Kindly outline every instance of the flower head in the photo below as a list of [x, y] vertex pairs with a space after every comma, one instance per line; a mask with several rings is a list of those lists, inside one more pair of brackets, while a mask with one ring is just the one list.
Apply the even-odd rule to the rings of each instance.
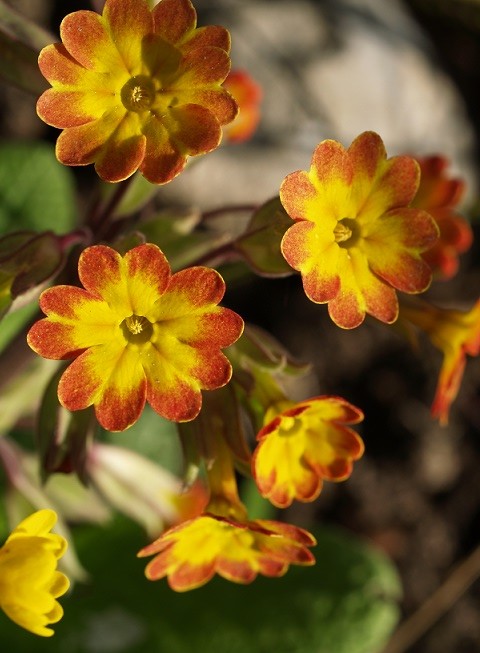
[[232, 70], [227, 77], [223, 85], [231, 94], [238, 104], [239, 112], [234, 121], [224, 127], [224, 133], [228, 141], [235, 143], [240, 143], [249, 140], [253, 135], [257, 127], [260, 120], [260, 111], [259, 107], [262, 97], [262, 89], [255, 81], [248, 72], [240, 69], [238, 70]]
[[324, 479], [331, 481], [342, 481], [351, 474], [353, 462], [362, 456], [364, 448], [361, 438], [346, 425], [359, 423], [363, 418], [362, 412], [339, 397], [319, 396], [297, 403], [287, 401], [268, 410], [265, 417], [265, 425], [258, 434], [259, 443], [253, 455], [252, 466], [255, 479], [261, 494], [278, 507], [284, 508], [290, 505], [294, 499], [307, 502], [312, 501], [320, 494]]
[[284, 235], [281, 246], [284, 257], [293, 268], [300, 271], [307, 296], [316, 303], [328, 303], [330, 316], [337, 325], [344, 328], [352, 328], [360, 325], [367, 313], [386, 323], [393, 323], [398, 315], [398, 304], [395, 289], [409, 293], [419, 293], [427, 288], [431, 280], [431, 270], [422, 257], [422, 252], [432, 246], [437, 237], [438, 231], [433, 219], [424, 211], [409, 207], [419, 185], [419, 167], [415, 160], [404, 155], [387, 159], [382, 139], [374, 132], [365, 132], [356, 138], [347, 150], [334, 140], [323, 141], [314, 151], [310, 171], [297, 171], [287, 176], [279, 190], [282, 204], [295, 223]]
[[432, 407], [432, 415], [443, 424], [447, 423], [451, 404], [457, 396], [463, 376], [467, 355], [476, 356], [480, 355], [480, 298], [468, 312], [456, 310], [444, 309], [424, 303], [418, 306], [402, 305], [401, 312], [401, 318], [413, 323], [427, 334], [434, 346], [443, 352], [443, 362], [438, 379], [436, 391]]
[[162, 416], [174, 421], [187, 421], [195, 418], [201, 408], [201, 389], [213, 389], [225, 385], [231, 377], [231, 364], [219, 350], [235, 342], [243, 330], [243, 321], [235, 312], [217, 305], [224, 295], [225, 286], [223, 279], [215, 270], [203, 267], [192, 267], [173, 274], [164, 255], [156, 245], [144, 244], [130, 250], [123, 257], [110, 247], [99, 245], [88, 248], [81, 253], [78, 266], [80, 280], [84, 288], [69, 286], [57, 286], [44, 291], [40, 298], [40, 307], [48, 317], [34, 324], [28, 335], [29, 346], [41, 356], [54, 359], [75, 359], [62, 375], [58, 390], [59, 401], [69, 410], [78, 410], [94, 405], [98, 420], [103, 427], [112, 431], [124, 430], [133, 424], [141, 414], [146, 401]]
[[196, 28], [196, 11], [189, 0], [163, 0], [150, 12], [146, 0], [107, 0], [102, 15], [89, 11], [77, 11], [66, 16], [60, 26], [62, 43], [48, 46], [40, 52], [39, 65], [42, 73], [53, 86], [40, 97], [37, 106], [38, 114], [46, 123], [64, 130], [57, 141], [56, 153], [59, 160], [66, 165], [86, 165], [94, 162], [98, 175], [106, 181], [117, 182], [130, 176], [138, 169], [152, 183], [167, 183], [185, 167], [187, 157], [214, 150], [221, 140], [222, 126], [234, 119], [237, 109], [233, 99], [221, 85], [230, 70], [230, 37], [225, 29], [215, 26]]
[[35, 634], [48, 637], [55, 633], [48, 625], [59, 621], [63, 615], [62, 606], [55, 600], [68, 590], [69, 584], [68, 578], [62, 573], [56, 570], [58, 561], [66, 551], [67, 541], [59, 535], [50, 532], [56, 521], [56, 513], [51, 510], [39, 510], [28, 517], [17, 526], [0, 549], [0, 606], [10, 619], [27, 630]]
[[442, 156], [431, 156], [417, 159], [421, 169], [421, 177], [419, 189], [412, 203], [413, 207], [425, 210], [433, 217], [439, 228], [439, 239], [431, 248], [423, 252], [422, 256], [439, 278], [448, 279], [454, 276], [458, 269], [458, 254], [465, 252], [472, 245], [473, 235], [469, 223], [455, 210], [463, 195], [465, 183], [460, 179], [450, 177], [445, 173], [449, 162]]
[[177, 591], [184, 591], [196, 588], [208, 582], [216, 573], [230, 581], [246, 584], [253, 581], [258, 573], [271, 577], [278, 577], [286, 573], [290, 564], [310, 565], [314, 563], [314, 559], [307, 547], [313, 546], [315, 541], [309, 533], [297, 527], [270, 520], [240, 521], [207, 513], [170, 529], [154, 542], [140, 551], [139, 556], [155, 555], [154, 559], [147, 565], [146, 574], [150, 580], [157, 580], [167, 576], [170, 587]]

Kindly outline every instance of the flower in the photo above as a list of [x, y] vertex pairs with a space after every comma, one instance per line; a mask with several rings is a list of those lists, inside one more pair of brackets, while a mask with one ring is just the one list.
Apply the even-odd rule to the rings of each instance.
[[247, 71], [239, 69], [230, 71], [223, 85], [231, 94], [238, 104], [239, 112], [234, 120], [228, 125], [224, 126], [224, 134], [229, 142], [236, 143], [243, 142], [249, 140], [253, 135], [257, 127], [260, 120], [260, 111], [259, 107], [262, 97], [262, 89], [250, 75]]
[[13, 531], [0, 549], [0, 606], [9, 618], [20, 626], [37, 635], [48, 637], [54, 634], [53, 630], [47, 626], [60, 620], [64, 611], [56, 599], [65, 593], [69, 587], [69, 580], [64, 574], [56, 570], [58, 560], [63, 556], [67, 546], [66, 540], [58, 534], [49, 533], [56, 521], [55, 511], [46, 509], [35, 512], [20, 523]]
[[122, 256], [110, 247], [100, 245], [89, 247], [82, 252], [78, 263], [79, 277], [84, 289], [71, 286], [58, 286], [45, 290], [40, 297], [40, 307], [48, 317], [33, 324], [27, 337], [30, 347], [43, 357], [55, 359], [74, 358], [74, 362], [66, 369], [59, 382], [58, 397], [63, 406], [72, 411], [94, 406], [98, 421], [106, 430], [119, 431], [130, 427], [140, 415], [147, 400], [162, 417], [176, 421], [187, 421], [195, 418], [201, 408], [201, 389], [213, 389], [225, 385], [231, 377], [231, 365], [220, 349], [235, 342], [243, 330], [243, 320], [231, 310], [217, 306], [224, 294], [225, 286], [223, 279], [215, 270], [204, 267], [192, 267], [173, 274], [163, 253], [155, 244], [143, 244], [132, 249]]
[[102, 16], [92, 11], [76, 11], [66, 16], [60, 26], [61, 43], [48, 46], [41, 51], [39, 59], [40, 70], [52, 86], [38, 100], [37, 113], [46, 123], [64, 130], [58, 138], [56, 152], [58, 160], [67, 165], [86, 165], [94, 162], [98, 174], [105, 181], [116, 182], [129, 178], [138, 168], [149, 181], [159, 184], [168, 182], [181, 172], [189, 157], [214, 150], [220, 143], [223, 126], [234, 119], [237, 109], [234, 100], [221, 85], [230, 70], [230, 36], [226, 29], [215, 26], [196, 28], [196, 12], [190, 0], [163, 0], [150, 12], [146, 0], [106, 0]]
[[363, 456], [364, 446], [360, 437], [346, 425], [359, 423], [363, 418], [362, 412], [341, 398], [330, 396], [319, 396], [297, 403], [286, 401], [269, 409], [265, 416], [265, 424], [256, 437], [259, 443], [253, 454], [252, 464], [253, 474], [260, 493], [277, 507], [284, 508], [290, 505], [294, 499], [306, 502], [313, 501], [320, 494], [324, 479], [332, 481], [342, 481], [351, 474], [353, 462]]
[[433, 217], [439, 228], [439, 239], [431, 248], [423, 252], [422, 256], [439, 278], [446, 280], [454, 276], [459, 267], [458, 255], [468, 250], [472, 244], [473, 236], [469, 223], [454, 210], [463, 196], [465, 185], [461, 179], [449, 178], [445, 172], [449, 162], [442, 156], [430, 156], [417, 159], [421, 169], [421, 177], [419, 189], [412, 203], [413, 207], [425, 210]]
[[439, 419], [441, 424], [447, 424], [451, 405], [458, 393], [466, 364], [466, 355], [478, 356], [480, 352], [480, 298], [471, 309], [466, 312], [457, 310], [445, 309], [424, 303], [417, 305], [401, 305], [401, 318], [412, 323], [426, 333], [435, 347], [442, 351], [444, 357], [431, 410], [432, 416]]
[[410, 293], [419, 293], [427, 288], [431, 280], [431, 270], [420, 255], [436, 241], [438, 231], [433, 219], [426, 212], [408, 206], [415, 195], [419, 181], [419, 167], [414, 159], [403, 155], [387, 159], [383, 142], [375, 132], [364, 132], [346, 149], [333, 139], [321, 142], [314, 152], [310, 170], [291, 173], [282, 183], [280, 195], [283, 206], [295, 223], [284, 235], [281, 245], [283, 256], [292, 267], [301, 272], [304, 289], [308, 297], [316, 303], [327, 303], [330, 316], [337, 325], [344, 328], [354, 328], [362, 323], [367, 313], [386, 323], [393, 323], [398, 317], [398, 304], [395, 289]]
[[207, 513], [170, 529], [154, 542], [140, 551], [139, 557], [155, 555], [154, 559], [146, 566], [146, 576], [151, 580], [157, 580], [167, 576], [170, 587], [177, 591], [184, 591], [200, 587], [209, 581], [216, 573], [230, 581], [245, 584], [252, 582], [258, 573], [271, 577], [278, 577], [286, 573], [290, 564], [310, 565], [315, 563], [313, 556], [307, 547], [315, 545], [315, 540], [308, 532], [294, 526], [270, 520], [240, 521]]

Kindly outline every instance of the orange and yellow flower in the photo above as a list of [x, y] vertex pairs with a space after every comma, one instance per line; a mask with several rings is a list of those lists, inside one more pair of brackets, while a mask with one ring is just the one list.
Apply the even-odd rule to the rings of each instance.
[[162, 417], [177, 421], [187, 421], [195, 418], [201, 408], [201, 389], [211, 390], [225, 385], [231, 377], [231, 365], [220, 350], [236, 341], [243, 330], [243, 321], [235, 312], [217, 305], [223, 297], [225, 286], [223, 279], [215, 270], [203, 267], [192, 267], [173, 274], [164, 255], [156, 245], [144, 244], [130, 250], [123, 256], [109, 247], [101, 245], [89, 247], [80, 256], [78, 268], [82, 288], [64, 285], [51, 288], [43, 292], [40, 298], [40, 307], [47, 316], [33, 325], [28, 335], [28, 342], [32, 349], [45, 358], [56, 359], [75, 359], [63, 374], [59, 382], [58, 397], [63, 406], [72, 411], [94, 406], [98, 420], [103, 427], [111, 431], [124, 430], [133, 424], [141, 414], [147, 400]]
[[413, 207], [425, 210], [433, 217], [439, 228], [439, 239], [431, 248], [424, 252], [422, 256], [439, 278], [449, 279], [455, 275], [459, 267], [458, 255], [468, 250], [473, 242], [473, 233], [467, 220], [457, 213], [456, 208], [463, 195], [465, 187], [463, 180], [449, 177], [446, 172], [448, 161], [442, 156], [430, 156], [417, 159], [421, 169], [421, 179], [418, 191], [412, 203]]
[[229, 91], [238, 104], [239, 112], [233, 122], [224, 127], [224, 134], [227, 140], [233, 143], [240, 143], [249, 140], [253, 135], [257, 127], [260, 120], [260, 104], [262, 97], [262, 89], [246, 70], [237, 69], [230, 72], [225, 81], [223, 86]]
[[58, 622], [63, 617], [63, 609], [56, 599], [64, 594], [69, 589], [69, 580], [65, 575], [57, 570], [58, 561], [66, 551], [67, 543], [62, 536], [50, 532], [57, 519], [54, 511], [45, 509], [37, 511], [22, 521], [13, 531], [0, 549], [0, 607], [10, 619], [23, 628], [39, 636], [50, 637], [55, 633], [48, 625]]
[[308, 548], [315, 544], [314, 538], [306, 531], [291, 525], [269, 520], [241, 521], [207, 513], [170, 529], [154, 542], [139, 552], [140, 557], [156, 555], [146, 568], [146, 575], [151, 581], [167, 577], [171, 588], [177, 591], [184, 591], [200, 587], [209, 581], [216, 573], [228, 580], [244, 584], [252, 582], [259, 573], [269, 577], [277, 577], [285, 574], [290, 564], [314, 565], [314, 558]]
[[328, 303], [329, 314], [337, 325], [344, 328], [353, 328], [361, 324], [367, 313], [386, 323], [393, 323], [398, 317], [397, 289], [410, 294], [424, 291], [431, 282], [431, 271], [421, 254], [433, 245], [438, 236], [438, 230], [432, 217], [424, 211], [409, 206], [419, 186], [419, 165], [412, 157], [400, 156], [387, 159], [382, 139], [374, 132], [365, 132], [356, 138], [347, 150], [334, 140], [322, 141], [314, 152], [310, 170], [294, 172], [287, 176], [280, 189], [280, 198], [285, 209], [295, 223], [284, 235], [281, 246], [284, 257], [293, 268], [300, 271], [306, 295], [315, 303]]
[[335, 481], [345, 480], [351, 473], [353, 462], [363, 456], [364, 448], [362, 440], [348, 425], [359, 423], [363, 418], [362, 412], [341, 398], [332, 396], [319, 396], [297, 403], [286, 401], [269, 409], [265, 416], [265, 425], [257, 435], [259, 443], [253, 454], [252, 465], [254, 478], [261, 494], [276, 506], [282, 508], [289, 506], [294, 499], [305, 502], [313, 501], [320, 494], [324, 480]]
[[480, 355], [480, 298], [468, 312], [440, 308], [429, 304], [407, 305], [401, 307], [401, 318], [410, 322], [426, 333], [435, 347], [442, 351], [444, 357], [431, 410], [433, 417], [438, 418], [442, 424], [447, 424], [451, 405], [458, 393], [465, 369], [467, 355], [476, 356]]
[[150, 12], [146, 0], [107, 0], [102, 15], [86, 10], [73, 12], [65, 17], [60, 26], [61, 42], [43, 48], [39, 58], [40, 70], [52, 86], [38, 99], [37, 113], [46, 123], [64, 130], [57, 141], [56, 151], [59, 161], [67, 165], [85, 165], [93, 163], [99, 176], [106, 181], [117, 182], [130, 177], [138, 168], [149, 181], [160, 184], [170, 181], [184, 168], [188, 157], [211, 151], [219, 145], [223, 126], [234, 119], [237, 109], [235, 101], [221, 85], [230, 70], [230, 36], [226, 29], [216, 26], [196, 28], [196, 12], [190, 0], [163, 0]]

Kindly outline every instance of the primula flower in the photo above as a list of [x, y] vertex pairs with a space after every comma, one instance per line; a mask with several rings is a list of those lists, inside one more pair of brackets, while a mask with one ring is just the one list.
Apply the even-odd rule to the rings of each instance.
[[351, 474], [353, 462], [362, 456], [364, 448], [361, 438], [346, 425], [359, 423], [363, 418], [362, 412], [339, 397], [319, 396], [297, 403], [286, 401], [269, 409], [265, 416], [265, 425], [257, 435], [259, 443], [253, 455], [252, 466], [255, 479], [260, 493], [278, 507], [285, 508], [295, 499], [306, 502], [313, 501], [320, 494], [324, 479], [331, 481], [342, 481]]
[[465, 368], [467, 355], [476, 356], [480, 355], [480, 298], [468, 312], [444, 309], [423, 303], [417, 306], [402, 305], [401, 312], [401, 318], [407, 320], [417, 326], [427, 334], [434, 346], [443, 352], [443, 362], [439, 376], [435, 395], [431, 410], [433, 417], [438, 418], [442, 424], [447, 424], [451, 405], [458, 393]]
[[51, 510], [39, 510], [28, 517], [17, 526], [0, 549], [0, 606], [9, 618], [20, 626], [37, 635], [48, 637], [55, 633], [48, 625], [60, 621], [64, 611], [56, 599], [65, 593], [69, 587], [69, 580], [64, 574], [56, 570], [58, 561], [66, 551], [67, 541], [59, 535], [50, 532], [56, 521], [56, 513]]
[[316, 303], [328, 303], [329, 314], [337, 325], [344, 328], [353, 328], [361, 324], [367, 313], [386, 323], [393, 323], [398, 317], [398, 304], [395, 289], [408, 293], [419, 293], [427, 288], [431, 280], [431, 270], [422, 257], [422, 252], [431, 247], [437, 238], [438, 230], [429, 213], [408, 206], [415, 195], [419, 182], [419, 166], [415, 160], [404, 155], [387, 159], [382, 139], [374, 132], [365, 132], [356, 138], [347, 150], [333, 139], [321, 142], [314, 152], [310, 170], [294, 172], [287, 176], [280, 189], [280, 198], [285, 209], [295, 223], [284, 235], [281, 246], [284, 257], [293, 268], [301, 272], [304, 289], [308, 297]]
[[156, 556], [146, 567], [146, 576], [151, 580], [157, 580], [167, 576], [170, 587], [177, 591], [184, 591], [200, 587], [209, 581], [216, 573], [228, 580], [244, 584], [252, 582], [258, 573], [271, 577], [277, 577], [285, 574], [290, 564], [314, 565], [314, 557], [307, 548], [315, 544], [314, 538], [307, 532], [291, 525], [269, 520], [241, 521], [207, 513], [170, 529], [154, 542], [139, 552], [140, 557], [152, 555]]
[[238, 104], [239, 112], [234, 120], [228, 125], [224, 127], [224, 134], [229, 142], [238, 143], [249, 140], [253, 135], [257, 127], [260, 120], [260, 104], [262, 97], [262, 89], [255, 81], [248, 72], [240, 69], [238, 70], [232, 70], [227, 77], [223, 85], [231, 94]]
[[468, 250], [473, 242], [473, 235], [469, 222], [456, 212], [456, 208], [464, 193], [465, 185], [461, 179], [449, 177], [446, 173], [448, 162], [443, 156], [431, 156], [417, 159], [421, 169], [421, 179], [418, 191], [412, 203], [413, 207], [425, 210], [433, 217], [439, 228], [439, 239], [431, 248], [424, 252], [422, 256], [438, 277], [446, 280], [454, 276], [459, 266], [458, 255]]
[[185, 166], [187, 157], [211, 151], [219, 145], [223, 126], [234, 119], [237, 109], [234, 100], [221, 85], [230, 70], [230, 38], [227, 30], [216, 26], [196, 28], [196, 12], [189, 0], [162, 0], [151, 12], [145, 0], [107, 0], [102, 15], [89, 11], [77, 11], [66, 16], [60, 26], [61, 43], [48, 46], [41, 51], [39, 59], [40, 70], [53, 87], [40, 96], [37, 106], [37, 113], [46, 123], [64, 130], [57, 141], [56, 152], [58, 160], [67, 165], [86, 165], [94, 162], [98, 175], [106, 181], [117, 182], [130, 176], [138, 169], [152, 183], [165, 183], [174, 178]]
[[79, 277], [84, 289], [71, 286], [58, 286], [45, 290], [40, 297], [40, 307], [48, 317], [34, 324], [28, 335], [28, 341], [33, 350], [45, 358], [60, 359], [76, 358], [60, 378], [58, 394], [61, 405], [72, 411], [94, 406], [98, 420], [103, 427], [111, 431], [124, 430], [133, 424], [141, 414], [147, 400], [160, 415], [170, 420], [183, 421], [193, 420], [201, 408], [201, 389], [214, 389], [227, 384], [231, 375], [231, 365], [220, 349], [235, 342], [243, 330], [243, 320], [231, 310], [217, 306], [224, 294], [225, 286], [223, 279], [215, 270], [203, 267], [194, 267], [172, 274], [166, 258], [156, 245], [144, 244], [130, 250], [123, 257], [110, 247], [100, 245], [87, 248], [81, 254], [78, 265]]

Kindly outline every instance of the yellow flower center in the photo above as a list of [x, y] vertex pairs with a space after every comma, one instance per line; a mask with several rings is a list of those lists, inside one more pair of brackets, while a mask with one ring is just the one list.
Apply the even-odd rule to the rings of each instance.
[[338, 221], [333, 232], [335, 240], [339, 245], [341, 247], [351, 247], [358, 239], [360, 234], [357, 222], [355, 219], [348, 218], [344, 218]]
[[138, 75], [133, 77], [125, 83], [121, 90], [121, 99], [124, 106], [127, 110], [136, 112], [138, 113], [149, 110], [153, 103], [155, 96], [155, 86], [151, 78], [144, 75]]
[[124, 336], [129, 343], [136, 344], [140, 344], [148, 342], [151, 338], [153, 334], [153, 327], [149, 320], [143, 316], [133, 314], [127, 318], [120, 324]]

